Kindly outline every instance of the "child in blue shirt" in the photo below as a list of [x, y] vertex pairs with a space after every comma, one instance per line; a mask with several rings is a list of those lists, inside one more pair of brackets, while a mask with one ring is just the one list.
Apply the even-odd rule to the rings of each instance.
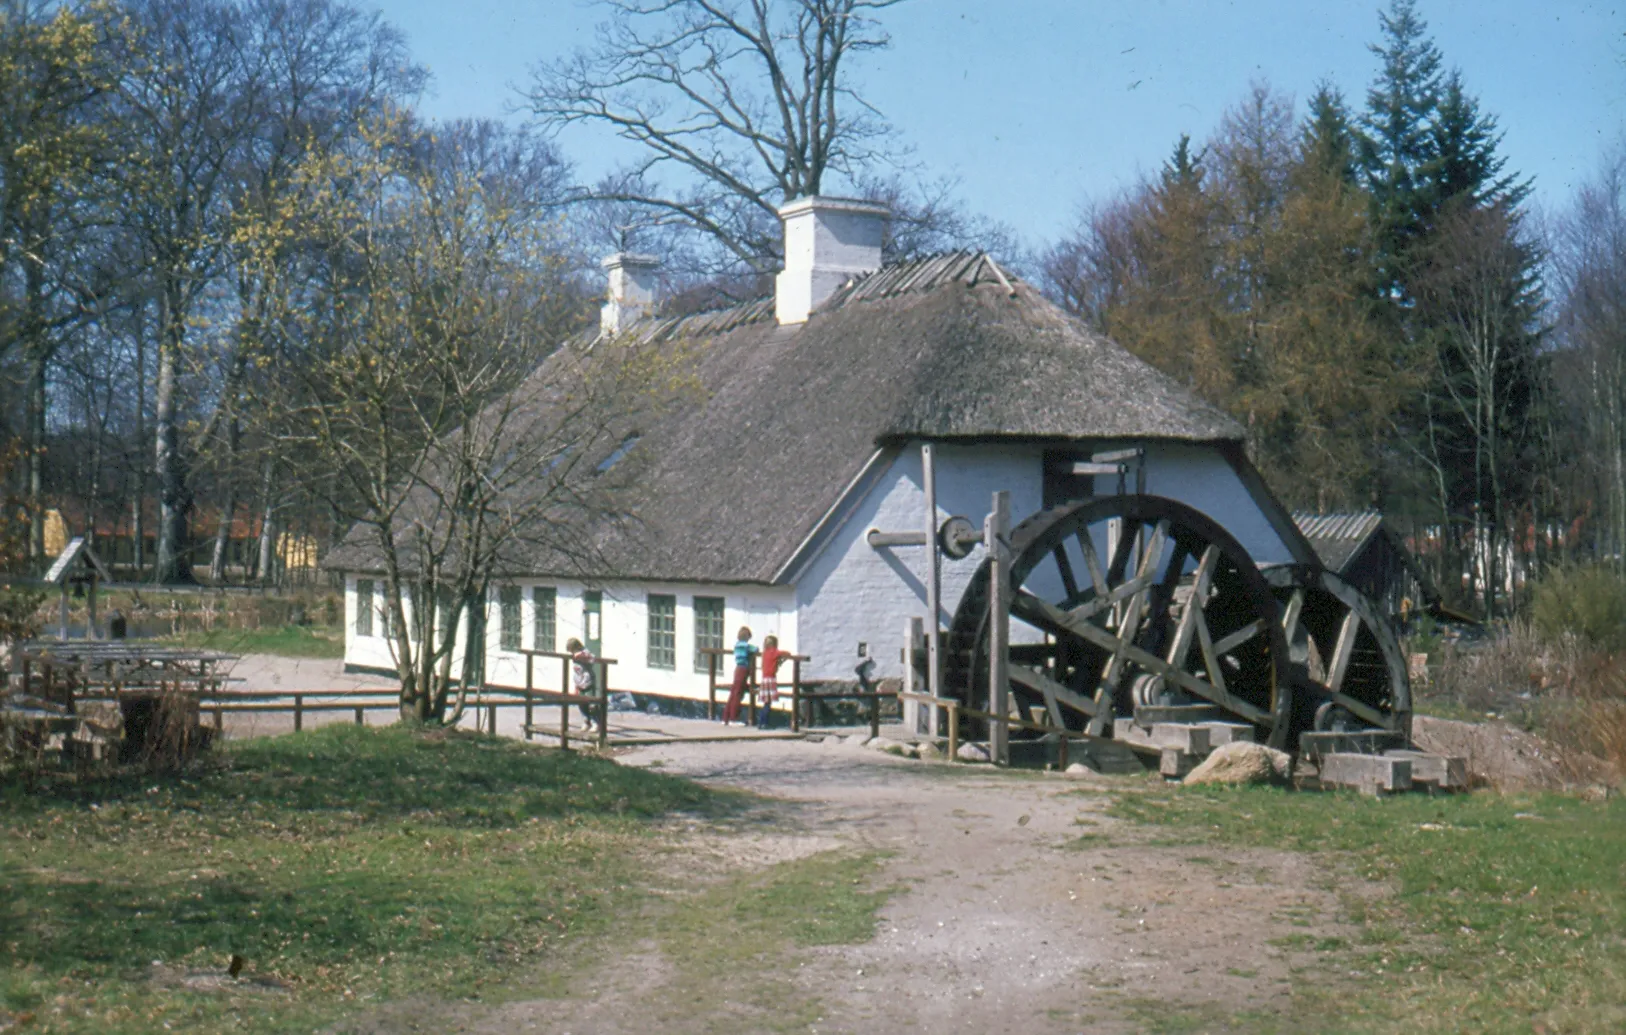
[[741, 626], [734, 649], [735, 670], [729, 698], [724, 710], [723, 719], [725, 726], [734, 724], [738, 719], [740, 703], [750, 684], [758, 648], [751, 643], [752, 633], [749, 627]]

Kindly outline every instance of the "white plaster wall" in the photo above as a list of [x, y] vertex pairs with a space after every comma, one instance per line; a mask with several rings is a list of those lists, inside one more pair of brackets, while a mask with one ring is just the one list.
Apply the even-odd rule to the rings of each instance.
[[[916, 444], [904, 449], [843, 526], [807, 568], [795, 589], [802, 650], [814, 658], [805, 672], [811, 678], [852, 680], [860, 641], [876, 661], [876, 678], [901, 676], [907, 619], [926, 616], [927, 551], [921, 547], [871, 548], [864, 537], [872, 527], [888, 532], [921, 531], [925, 509], [920, 450]], [[1037, 446], [938, 446], [936, 464], [937, 524], [952, 514], [964, 515], [980, 528], [996, 490], [1010, 491], [1013, 522], [1039, 510], [1042, 500], [1042, 449]], [[983, 555], [980, 546], [967, 559], [943, 561], [939, 619], [945, 625]]]
[[1148, 444], [1146, 455], [1146, 492], [1178, 500], [1204, 513], [1236, 538], [1258, 564], [1291, 562], [1293, 558], [1254, 498], [1249, 494], [1235, 471], [1216, 448], [1197, 444], [1167, 442]]

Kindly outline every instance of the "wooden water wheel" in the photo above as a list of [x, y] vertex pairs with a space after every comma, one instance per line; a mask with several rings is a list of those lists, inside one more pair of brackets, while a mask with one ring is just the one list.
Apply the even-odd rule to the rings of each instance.
[[1287, 565], [1266, 568], [1264, 574], [1281, 606], [1283, 631], [1293, 663], [1295, 690], [1291, 748], [1300, 732], [1350, 732], [1379, 729], [1409, 738], [1411, 718], [1409, 678], [1405, 657], [1392, 627], [1365, 595], [1339, 575], [1318, 567]]
[[[1215, 522], [1184, 504], [1158, 496], [1095, 497], [1033, 515], [1011, 531], [1008, 593], [1011, 626], [1008, 679], [1012, 704], [1024, 721], [1105, 735], [1116, 717], [1133, 715], [1137, 709], [1185, 709], [1255, 726], [1257, 740], [1278, 746], [1286, 742], [1293, 708], [1288, 652], [1273, 592], [1245, 550]], [[982, 563], [959, 602], [946, 641], [944, 689], [976, 710], [988, 707], [989, 562]], [[985, 721], [973, 723], [972, 736], [987, 729]]]

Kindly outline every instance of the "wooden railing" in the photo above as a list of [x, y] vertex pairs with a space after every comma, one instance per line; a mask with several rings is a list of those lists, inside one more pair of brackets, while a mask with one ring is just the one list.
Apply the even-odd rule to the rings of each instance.
[[[531, 739], [534, 731], [533, 712], [535, 702], [561, 704], [560, 728], [558, 734], [561, 748], [569, 750], [569, 724], [570, 706], [583, 704], [583, 695], [567, 691], [572, 684], [571, 671], [573, 655], [565, 652], [526, 649], [519, 652], [526, 656], [526, 683], [523, 691], [525, 710], [524, 732], [527, 739]], [[608, 676], [609, 666], [617, 663], [616, 659], [599, 657], [593, 660], [596, 693], [592, 694], [597, 745], [602, 748], [607, 744]], [[561, 659], [561, 691], [539, 691], [534, 688], [534, 662], [539, 657]]]
[[[799, 732], [801, 727], [801, 703], [803, 696], [801, 677], [801, 663], [812, 659], [808, 655], [790, 654], [791, 672], [789, 696], [791, 701], [790, 715], [792, 732]], [[714, 721], [716, 717], [716, 701], [718, 688], [719, 658], [733, 656], [733, 648], [698, 648], [699, 652], [708, 658], [708, 697], [707, 718]], [[749, 722], [754, 725], [757, 719], [759, 681], [758, 676], [759, 655], [754, 654], [747, 688], [748, 716]]]

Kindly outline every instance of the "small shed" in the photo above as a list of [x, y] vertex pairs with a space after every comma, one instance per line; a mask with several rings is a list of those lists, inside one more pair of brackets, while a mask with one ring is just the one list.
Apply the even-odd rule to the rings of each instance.
[[1296, 511], [1292, 516], [1324, 567], [1346, 579], [1393, 618], [1419, 609], [1439, 607], [1440, 594], [1402, 539], [1377, 509], [1350, 513], [1316, 514]]
[[45, 575], [42, 581], [60, 588], [60, 620], [59, 639], [67, 640], [69, 633], [69, 601], [70, 587], [80, 587], [88, 596], [87, 639], [99, 638], [97, 627], [97, 595], [99, 582], [112, 582], [109, 572], [95, 552], [83, 538], [76, 537], [69, 541]]

